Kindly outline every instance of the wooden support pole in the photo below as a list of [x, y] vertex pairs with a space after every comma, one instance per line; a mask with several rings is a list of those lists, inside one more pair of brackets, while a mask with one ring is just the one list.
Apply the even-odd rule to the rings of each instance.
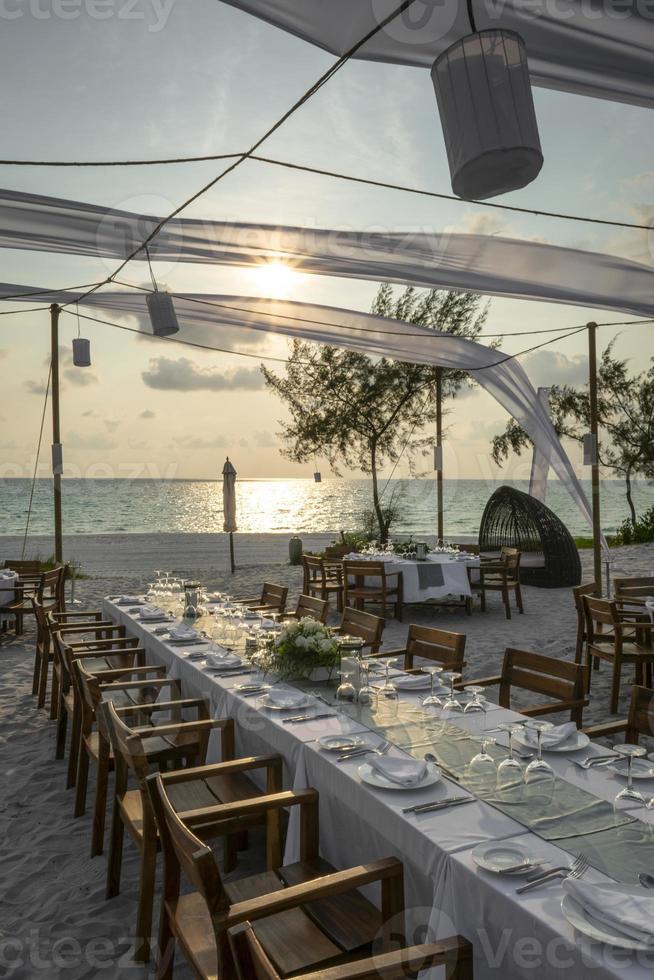
[[592, 490], [593, 559], [594, 577], [600, 596], [602, 593], [602, 562], [601, 537], [600, 500], [600, 481], [598, 447], [598, 409], [596, 336], [597, 326], [596, 322], [589, 322], [587, 326], [589, 351], [589, 397], [590, 419], [590, 432], [593, 438], [591, 474]]
[[442, 541], [444, 537], [444, 513], [443, 490], [442, 447], [442, 368], [437, 368], [435, 372], [436, 384], [436, 441], [437, 447], [440, 451], [439, 465], [437, 468], [437, 536], [439, 541]]
[[234, 545], [233, 534], [231, 531], [229, 535], [230, 555], [230, 562], [231, 572], [234, 573], [235, 571]]
[[60, 422], [59, 375], [59, 347], [58, 326], [60, 311], [59, 305], [53, 303], [50, 308], [51, 318], [51, 383], [52, 405], [52, 454], [53, 476], [54, 528], [54, 554], [55, 562], [59, 563], [63, 562], [62, 503], [61, 481], [62, 461]]

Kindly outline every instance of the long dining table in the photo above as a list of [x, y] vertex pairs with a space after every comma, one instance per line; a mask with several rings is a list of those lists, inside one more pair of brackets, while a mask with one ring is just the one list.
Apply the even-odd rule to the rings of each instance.
[[[336, 867], [347, 867], [394, 854], [404, 862], [408, 940], [418, 942], [460, 933], [474, 944], [475, 978], [553, 978], [642, 980], [653, 975], [654, 951], [637, 952], [611, 947], [592, 940], [573, 929], [561, 910], [562, 889], [560, 879], [520, 896], [516, 889], [525, 879], [486, 871], [474, 864], [473, 848], [490, 841], [519, 842], [547, 866], [570, 865], [576, 854], [584, 853], [592, 865], [583, 878], [590, 883], [636, 882], [639, 869], [654, 871], [654, 809], [615, 813], [612, 802], [623, 781], [598, 768], [584, 770], [573, 762], [581, 753], [547, 753], [556, 777], [548, 799], [524, 791], [503, 797], [501, 792], [483, 792], [465, 775], [471, 752], [479, 752], [479, 736], [493, 731], [498, 744], [490, 748], [497, 758], [506, 757], [506, 735], [497, 726], [524, 718], [516, 712], [488, 703], [486, 714], [460, 714], [444, 723], [435, 709], [422, 708], [420, 693], [401, 690], [397, 700], [379, 699], [374, 707], [334, 704], [325, 687], [317, 699], [310, 693], [309, 720], [289, 724], [287, 713], [265, 709], [257, 698], [236, 690], [248, 675], [215, 673], [206, 662], [207, 646], [170, 644], [158, 631], [162, 627], [139, 619], [139, 607], [105, 599], [103, 613], [141, 640], [148, 662], [165, 665], [171, 677], [180, 678], [185, 695], [208, 698], [214, 717], [229, 716], [235, 719], [238, 755], [278, 753], [283, 757], [285, 788], [315, 787], [320, 793], [320, 842], [322, 855]], [[386, 790], [366, 785], [359, 776], [362, 758], [340, 761], [335, 753], [324, 751], [317, 740], [324, 734], [359, 733], [372, 746], [390, 741], [391, 756], [421, 758], [428, 752], [435, 755], [443, 776], [436, 785], [418, 789]], [[473, 798], [465, 805], [419, 814], [402, 812], [408, 807], [464, 794]], [[296, 861], [298, 832], [291, 812], [285, 858]], [[209, 761], [219, 761], [218, 738], [210, 742]], [[607, 750], [591, 744], [582, 755], [600, 754]], [[278, 680], [276, 688], [293, 687]]]

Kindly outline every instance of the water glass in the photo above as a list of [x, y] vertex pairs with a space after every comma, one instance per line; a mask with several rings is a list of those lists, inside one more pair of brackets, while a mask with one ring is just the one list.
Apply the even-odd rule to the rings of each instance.
[[497, 767], [494, 759], [488, 752], [488, 747], [495, 744], [495, 739], [483, 735], [479, 740], [481, 744], [481, 751], [470, 760], [469, 767], [469, 772], [479, 779], [485, 790], [490, 790], [494, 788], [497, 782]]
[[358, 700], [361, 705], [368, 706], [375, 704], [378, 698], [379, 694], [378, 690], [370, 684], [370, 671], [372, 660], [364, 658], [360, 660], [359, 666], [361, 681], [361, 686], [358, 693]]
[[357, 699], [357, 692], [352, 680], [353, 674], [351, 668], [346, 669], [341, 665], [340, 675], [341, 679], [335, 694], [335, 701], [343, 703], [354, 703]]
[[443, 710], [447, 710], [449, 714], [458, 714], [463, 713], [463, 707], [460, 701], [458, 701], [455, 695], [454, 686], [456, 682], [460, 680], [462, 676], [461, 673], [449, 672], [442, 676], [450, 682], [450, 693], [443, 705]]
[[536, 759], [530, 762], [526, 768], [525, 773], [525, 783], [536, 782], [540, 780], [554, 780], [554, 773], [551, 767], [542, 757], [542, 733], [549, 730], [553, 727], [552, 723], [543, 721], [529, 721], [524, 727], [536, 731], [537, 735], [537, 755]]
[[385, 658], [385, 678], [384, 683], [380, 689], [380, 694], [385, 698], [389, 700], [398, 700], [398, 691], [396, 686], [390, 678], [389, 670], [391, 665], [395, 666], [397, 662], [392, 660], [392, 658]]
[[513, 723], [505, 723], [498, 726], [499, 729], [508, 733], [509, 741], [508, 749], [509, 753], [508, 757], [501, 762], [498, 767], [498, 784], [505, 787], [522, 782], [523, 776], [523, 771], [519, 760], [514, 757], [513, 752], [513, 735], [521, 731], [523, 725], [517, 725]]
[[482, 726], [485, 730], [486, 722], [487, 707], [483, 697], [484, 691], [484, 687], [476, 686], [469, 686], [466, 690], [472, 692], [473, 696], [472, 700], [465, 705], [463, 714], [467, 716], [472, 715], [478, 715], [482, 721]]
[[627, 759], [627, 785], [616, 796], [614, 800], [614, 806], [617, 808], [624, 808], [631, 805], [639, 805], [646, 806], [647, 804], [643, 795], [633, 787], [633, 778], [632, 767], [633, 759], [646, 755], [646, 749], [642, 746], [626, 743], [612, 746], [614, 751]]
[[435, 693], [435, 678], [439, 676], [442, 672], [443, 668], [439, 666], [430, 666], [424, 668], [430, 676], [430, 693], [422, 702], [423, 707], [439, 707], [443, 704], [441, 700]]

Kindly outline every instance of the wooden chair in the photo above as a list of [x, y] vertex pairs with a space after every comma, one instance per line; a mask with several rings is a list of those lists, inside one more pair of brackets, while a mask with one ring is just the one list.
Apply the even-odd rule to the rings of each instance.
[[[102, 853], [103, 849], [107, 786], [109, 772], [113, 770], [113, 755], [107, 740], [101, 739], [96, 727], [96, 713], [103, 699], [111, 699], [116, 707], [144, 706], [162, 697], [164, 689], [168, 688], [167, 702], [181, 701], [181, 682], [166, 677], [165, 666], [138, 666], [127, 665], [92, 673], [87, 670], [82, 659], [75, 659], [71, 666], [73, 681], [79, 693], [81, 705], [80, 744], [76, 785], [74, 817], [81, 817], [85, 814], [89, 764], [92, 763], [96, 773], [96, 787], [91, 856]], [[125, 660], [133, 659], [132, 653], [126, 655]], [[177, 708], [178, 714], [181, 722], [181, 709]], [[149, 713], [145, 713], [145, 721]]]
[[[58, 667], [55, 643], [53, 633], [79, 632], [83, 634], [86, 630], [99, 630], [97, 635], [102, 636], [116, 635], [125, 636], [126, 632], [124, 628], [118, 627], [111, 621], [103, 619], [103, 613], [99, 610], [72, 611], [57, 613], [51, 611], [47, 613], [47, 652], [48, 660], [52, 658], [53, 666], [50, 702], [50, 719], [58, 719], [59, 689], [62, 672]], [[41, 661], [40, 670], [44, 666]]]
[[48, 611], [62, 612], [63, 582], [66, 567], [60, 564], [51, 570], [41, 573], [37, 579], [33, 576], [20, 577], [16, 589], [16, 597], [13, 602], [3, 607], [3, 614], [14, 615], [16, 635], [22, 635], [25, 615], [34, 615], [33, 599], [37, 599]]
[[284, 586], [276, 585], [272, 583], [264, 583], [260, 597], [239, 598], [235, 600], [249, 608], [266, 613], [274, 613], [281, 614], [284, 612], [288, 594], [288, 588]]
[[[394, 937], [401, 933], [404, 909], [402, 864], [394, 857], [338, 872], [319, 857], [318, 793], [312, 789], [276, 793], [253, 800], [216, 807], [200, 807], [180, 812], [171, 796], [177, 777], [158, 775], [148, 781], [164, 850], [165, 872], [159, 942], [160, 959], [156, 980], [172, 980], [174, 945], [178, 942], [197, 977], [233, 980], [235, 972], [226, 930], [246, 921], [254, 921], [257, 937], [280, 975], [285, 977], [320, 967], [329, 967], [369, 954], [372, 941], [381, 933], [387, 943], [392, 923]], [[211, 850], [193, 833], [195, 828], [203, 837], [211, 823], [223, 833], [248, 825], [253, 818], [259, 819], [263, 813], [267, 815], [267, 872], [228, 883], [223, 882]], [[283, 808], [300, 806], [300, 862], [283, 867], [279, 817]], [[355, 890], [374, 882], [381, 882], [381, 912]], [[195, 890], [189, 894], [179, 894], [182, 870]], [[309, 912], [304, 906], [315, 902]]]
[[[401, 571], [387, 571], [385, 563], [380, 561], [354, 560], [344, 559], [343, 566], [344, 604], [364, 611], [366, 601], [381, 604], [382, 618], [386, 619], [386, 612], [389, 601], [394, 607], [395, 616], [400, 622], [402, 618], [403, 598], [403, 576]], [[367, 585], [368, 580], [373, 581]]]
[[337, 611], [342, 612], [343, 608], [343, 598], [344, 590], [342, 561], [334, 558], [330, 559], [324, 559], [303, 554], [302, 558], [303, 572], [303, 593], [328, 602], [333, 594], [336, 598]]
[[577, 621], [576, 645], [575, 650], [575, 663], [582, 663], [584, 656], [584, 652], [588, 641], [589, 635], [587, 612], [584, 603], [584, 596], [596, 596], [598, 593], [598, 588], [596, 582], [589, 582], [573, 588], [572, 591]]
[[464, 658], [466, 639], [466, 635], [434, 628], [411, 624], [409, 629], [405, 647], [399, 649], [373, 654], [377, 657], [404, 657], [403, 670], [413, 670], [416, 657], [423, 658], [441, 665], [444, 670], [461, 673], [465, 664]]
[[654, 596], [654, 576], [646, 576], [644, 577], [617, 577], [613, 579], [614, 596], [616, 601], [630, 602], [636, 605], [642, 605], [648, 597]]
[[615, 601], [585, 596], [583, 600], [587, 615], [589, 636], [587, 643], [587, 685], [589, 690], [591, 678], [590, 664], [593, 657], [612, 663], [612, 677], [610, 703], [610, 713], [617, 713], [620, 690], [622, 666], [626, 663], [633, 663], [635, 667], [635, 684], [652, 687], [652, 664], [654, 660], [654, 651], [652, 647], [651, 634], [654, 624], [638, 613], [632, 613], [620, 608]]
[[570, 720], [581, 728], [583, 709], [589, 703], [585, 693], [585, 682], [584, 669], [581, 665], [536, 653], [510, 648], [506, 648], [501, 675], [461, 682], [456, 687], [463, 688], [473, 685], [486, 686], [499, 685], [498, 703], [502, 707], [511, 709], [511, 691], [516, 688], [545, 696], [551, 699], [546, 703], [528, 707], [521, 707], [520, 712], [530, 718], [570, 710]]
[[335, 633], [359, 637], [364, 640], [364, 647], [368, 647], [371, 655], [377, 654], [381, 644], [385, 621], [380, 617], [347, 606], [344, 610], [340, 625], [334, 631]]
[[647, 737], [654, 737], [654, 690], [638, 685], [633, 685], [628, 716], [626, 719], [590, 727], [584, 730], [590, 738], [611, 737], [624, 732], [626, 743], [638, 744], [640, 735]]
[[499, 559], [482, 560], [479, 569], [475, 569], [479, 576], [478, 580], [473, 586], [473, 590], [479, 592], [482, 612], [486, 610], [486, 593], [490, 591], [497, 591], [501, 593], [504, 604], [507, 619], [511, 619], [510, 596], [511, 592], [515, 593], [517, 609], [521, 615], [524, 611], [520, 581], [520, 566], [521, 554], [518, 549], [504, 547]]
[[[257, 800], [261, 793], [245, 773], [265, 769], [268, 793], [281, 789], [282, 759], [275, 755], [234, 760], [235, 729], [233, 719], [210, 719], [207, 702], [201, 699], [187, 699], [170, 704], [165, 702], [119, 709], [109, 700], [102, 701], [98, 713], [100, 738], [110, 742], [114, 752], [115, 784], [107, 878], [107, 899], [119, 894], [124, 832], [127, 831], [140, 854], [140, 879], [136, 934], [135, 959], [141, 963], [149, 960], [156, 862], [160, 841], [150, 797], [146, 787], [152, 760], [161, 767], [171, 763], [176, 768], [194, 761], [197, 767], [168, 775], [174, 784], [171, 790], [171, 808], [185, 810]], [[163, 724], [129, 727], [125, 722], [130, 716], [139, 718], [144, 712], [177, 711], [196, 708], [198, 717], [195, 721], [183, 722], [178, 719]], [[232, 827], [225, 835], [225, 865], [228, 872], [236, 865], [236, 851], [244, 827]], [[213, 730], [221, 730], [221, 765], [204, 767], [209, 737]], [[136, 778], [137, 788], [129, 789], [129, 774]]]
[[298, 620], [307, 617], [312, 618], [323, 624], [326, 623], [329, 607], [328, 601], [316, 598], [306, 595], [299, 596], [295, 612], [284, 614], [283, 620]]
[[[294, 980], [383, 980], [406, 980], [406, 976], [417, 976], [421, 971], [440, 966], [445, 967], [446, 980], [473, 980], [473, 946], [460, 935], [435, 942], [398, 949], [365, 959], [355, 959], [341, 965], [308, 973], [294, 974]], [[239, 980], [282, 980], [282, 976], [276, 969], [249, 921], [229, 929], [229, 941]]]

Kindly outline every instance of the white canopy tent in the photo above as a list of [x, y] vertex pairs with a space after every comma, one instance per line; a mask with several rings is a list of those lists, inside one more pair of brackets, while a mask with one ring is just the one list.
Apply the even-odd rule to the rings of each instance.
[[[562, 4], [517, 0], [472, 0], [476, 30], [499, 29], [516, 31], [525, 41], [532, 84], [548, 88], [646, 107], [654, 108], [654, 75], [651, 64], [654, 51], [654, 21], [647, 5], [611, 0], [601, 3], [584, 3], [577, 0]], [[344, 54], [400, 6], [397, 0], [301, 0], [222, 0], [336, 55]], [[410, 7], [370, 39], [354, 56], [360, 59], [430, 68], [440, 54], [472, 30], [465, 0], [414, 0]]]
[[[306, 273], [410, 284], [429, 288], [436, 287], [500, 296], [547, 301], [612, 310], [647, 317], [654, 317], [654, 268], [618, 256], [496, 236], [442, 233], [335, 230], [176, 218], [165, 225], [148, 248], [154, 260], [242, 266], [255, 266], [279, 258]], [[5, 190], [0, 192], [0, 247], [124, 259], [156, 228], [161, 218], [56, 198]]]
[[[405, 361], [467, 371], [527, 432], [540, 453], [546, 458], [588, 522], [592, 524], [591, 510], [571, 462], [557, 436], [546, 409], [519, 362], [509, 355], [463, 338], [416, 325], [361, 312], [283, 300], [207, 294], [175, 296], [176, 313], [184, 326], [211, 328], [219, 343], [221, 327], [277, 334], [357, 351], [372, 356], [385, 356]], [[146, 297], [140, 292], [103, 292], [82, 299], [80, 304], [110, 311], [115, 315], [135, 314], [144, 324], [148, 323]], [[41, 301], [59, 304], [74, 303], [77, 297], [74, 293], [40, 293]], [[0, 284], [0, 298], [15, 295], [23, 288], [10, 284]]]

